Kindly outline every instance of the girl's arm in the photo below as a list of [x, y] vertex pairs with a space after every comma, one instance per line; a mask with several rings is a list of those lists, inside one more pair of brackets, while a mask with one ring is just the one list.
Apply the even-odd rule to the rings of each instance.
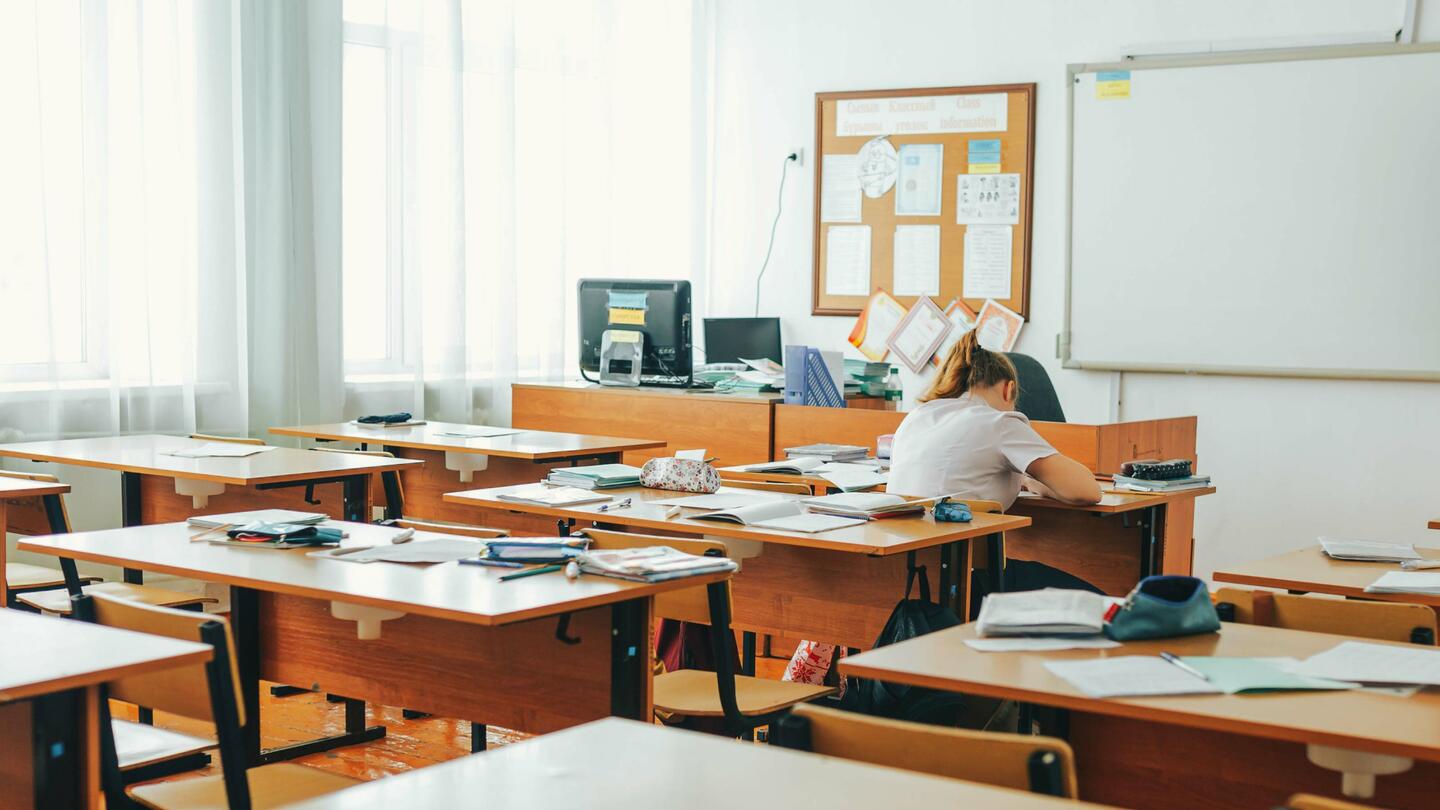
[[1101, 489], [1092, 472], [1080, 463], [1061, 454], [1056, 453], [1033, 461], [1025, 472], [1041, 486], [1035, 489], [1044, 495], [1069, 504], [1085, 505], [1098, 503], [1101, 499]]

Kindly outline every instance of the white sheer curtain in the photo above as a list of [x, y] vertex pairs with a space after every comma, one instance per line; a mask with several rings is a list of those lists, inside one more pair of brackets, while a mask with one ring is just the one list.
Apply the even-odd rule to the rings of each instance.
[[707, 151], [708, 11], [705, 0], [345, 0], [344, 259], [348, 414], [404, 409], [436, 419], [508, 423], [511, 382], [518, 378], [575, 376], [576, 368], [575, 284], [582, 277], [702, 278], [707, 218], [703, 183]]
[[338, 419], [343, 400], [339, 264], [340, 0], [247, 0], [12, 0], [0, 4], [0, 108], [8, 111], [0, 139], [0, 440], [139, 432], [205, 432], [261, 435], [276, 423]]

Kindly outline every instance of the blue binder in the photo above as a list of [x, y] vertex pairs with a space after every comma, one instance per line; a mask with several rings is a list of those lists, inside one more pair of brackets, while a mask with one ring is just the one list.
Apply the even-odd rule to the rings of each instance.
[[847, 407], [842, 391], [837, 389], [823, 356], [818, 349], [806, 346], [786, 346], [785, 351], [785, 380], [784, 403], [826, 407]]

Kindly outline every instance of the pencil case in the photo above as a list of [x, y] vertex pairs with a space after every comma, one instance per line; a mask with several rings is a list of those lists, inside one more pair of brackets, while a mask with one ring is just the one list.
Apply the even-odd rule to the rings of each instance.
[[368, 415], [359, 417], [356, 421], [363, 424], [391, 424], [407, 422], [412, 418], [412, 414], [407, 412], [398, 412], [398, 413], [378, 415]]
[[1144, 577], [1132, 590], [1125, 602], [1110, 612], [1103, 630], [1108, 638], [1118, 641], [1174, 637], [1214, 632], [1220, 630], [1220, 621], [1204, 582], [1196, 577], [1170, 575]]
[[971, 522], [973, 518], [970, 508], [966, 503], [955, 501], [946, 500], [935, 504], [934, 509], [934, 519], [938, 522], [955, 522], [966, 523]]
[[714, 493], [721, 487], [721, 482], [717, 471], [708, 463], [691, 459], [669, 458], [652, 458], [643, 465], [640, 476], [640, 484], [645, 487], [676, 491], [702, 493]]

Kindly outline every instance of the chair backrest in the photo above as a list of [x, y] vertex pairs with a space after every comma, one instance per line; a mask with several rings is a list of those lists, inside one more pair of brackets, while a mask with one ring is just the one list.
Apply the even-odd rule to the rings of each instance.
[[1223, 587], [1214, 592], [1218, 608], [1231, 621], [1300, 630], [1410, 643], [1435, 644], [1437, 621], [1435, 613], [1429, 606], [1407, 603], [1337, 599]]
[[224, 442], [258, 446], [266, 445], [263, 439], [247, 437], [234, 437], [195, 433], [188, 436], [192, 439], [213, 442]]
[[[397, 505], [391, 500], [391, 493], [386, 490], [387, 481], [392, 481], [396, 490], [395, 494], [402, 502], [404, 498], [403, 479], [397, 474], [383, 473], [374, 477], [375, 485], [380, 488], [380, 493], [385, 499], [387, 506], [393, 508]], [[384, 458], [396, 458], [395, 454], [385, 450], [367, 450], [321, 447], [312, 447], [310, 451], [330, 453], [360, 455]], [[399, 515], [393, 512], [387, 512], [388, 516], [398, 519]]]
[[1291, 810], [1379, 810], [1376, 806], [1358, 804], [1343, 800], [1308, 794], [1295, 794], [1290, 797], [1285, 806]]
[[390, 522], [394, 526], [424, 531], [457, 535], [484, 539], [508, 537], [510, 533], [506, 530], [463, 524], [424, 521], [409, 519], [398, 519]]
[[[591, 548], [599, 550], [666, 546], [694, 555], [728, 556], [726, 546], [721, 542], [710, 540], [697, 540], [629, 533], [587, 528], [582, 533], [591, 540]], [[712, 623], [708, 586], [700, 585], [659, 594], [654, 597], [654, 610], [657, 617], [707, 625]], [[728, 586], [725, 590], [728, 608], [729, 591]]]
[[965, 504], [970, 509], [972, 513], [998, 513], [1003, 511], [1003, 507], [1000, 502], [991, 500], [976, 499], [950, 498], [951, 501]]
[[1031, 356], [1010, 351], [1007, 355], [1017, 370], [1019, 393], [1015, 408], [1033, 421], [1066, 422], [1064, 413], [1053, 385], [1044, 366]]
[[[8, 501], [6, 512], [6, 526], [0, 527], [0, 531], [6, 531], [25, 536], [33, 536], [53, 534], [56, 530], [43, 498], [38, 496], [31, 498], [21, 498]], [[0, 470], [0, 477], [48, 483], [60, 483], [54, 475], [39, 473], [28, 473]], [[70, 524], [63, 496], [56, 496], [56, 501], [59, 505], [59, 518], [64, 527], [62, 531], [70, 532]]]
[[798, 482], [774, 482], [743, 480], [736, 480], [724, 478], [722, 473], [722, 485], [731, 488], [747, 489], [790, 494], [813, 495], [810, 485]]
[[[1078, 793], [1073, 751], [1066, 741], [1050, 737], [978, 731], [923, 724], [836, 710], [802, 703], [792, 708], [792, 714], [809, 722], [809, 749], [815, 753], [935, 775], [1024, 790], [1035, 790], [1074, 799]], [[1052, 772], [1058, 769], [1058, 784], [1045, 786], [1031, 778], [1035, 762], [1044, 762]]]

